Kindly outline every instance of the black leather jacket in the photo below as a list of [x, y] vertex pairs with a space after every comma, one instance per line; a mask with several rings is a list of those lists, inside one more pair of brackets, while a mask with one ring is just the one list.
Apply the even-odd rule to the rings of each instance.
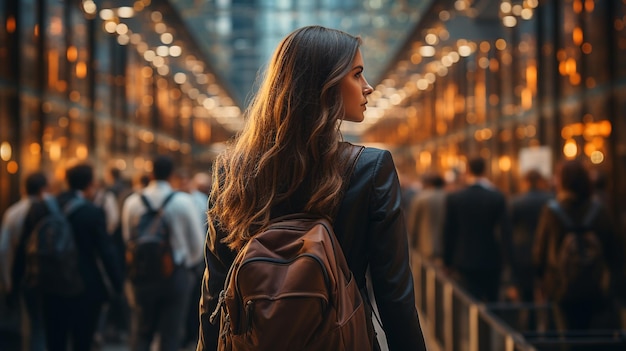
[[[391, 155], [388, 151], [365, 147], [358, 161], [335, 220], [334, 228], [349, 265], [361, 288], [365, 290], [366, 272], [369, 267], [377, 305], [390, 350], [426, 350], [414, 300], [414, 286], [410, 267], [409, 254], [405, 222], [401, 208], [401, 192], [397, 174]], [[208, 239], [205, 248], [205, 254], [207, 266], [204, 277], [200, 310], [201, 334], [197, 350], [215, 350], [219, 325], [211, 325], [208, 319], [217, 304], [217, 297], [224, 284], [225, 275], [236, 254], [220, 243], [211, 252]]]

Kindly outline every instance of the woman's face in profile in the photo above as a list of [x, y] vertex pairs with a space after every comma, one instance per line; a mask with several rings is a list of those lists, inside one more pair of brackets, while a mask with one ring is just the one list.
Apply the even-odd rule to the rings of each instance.
[[364, 118], [363, 114], [366, 109], [367, 99], [367, 95], [371, 94], [372, 88], [367, 82], [363, 74], [364, 64], [360, 51], [357, 51], [352, 63], [352, 67], [348, 74], [342, 78], [339, 84], [344, 106], [344, 121], [361, 122]]

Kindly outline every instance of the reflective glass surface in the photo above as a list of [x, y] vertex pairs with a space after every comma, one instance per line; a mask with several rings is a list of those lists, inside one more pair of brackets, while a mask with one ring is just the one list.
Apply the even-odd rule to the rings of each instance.
[[368, 78], [372, 84], [376, 84], [392, 59], [405, 42], [432, 0], [244, 0], [169, 0], [179, 12], [216, 72], [222, 75], [222, 79], [236, 95], [239, 106], [244, 107], [252, 90], [259, 71], [267, 62], [280, 39], [296, 28], [317, 24], [343, 30], [354, 35], [360, 35], [365, 41], [362, 49]]

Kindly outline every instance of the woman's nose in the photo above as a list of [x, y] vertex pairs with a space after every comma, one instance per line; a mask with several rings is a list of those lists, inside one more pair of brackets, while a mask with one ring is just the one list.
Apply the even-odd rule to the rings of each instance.
[[368, 95], [372, 93], [373, 91], [373, 89], [371, 85], [366, 81], [365, 82], [365, 87], [364, 85], [363, 91], [364, 95]]

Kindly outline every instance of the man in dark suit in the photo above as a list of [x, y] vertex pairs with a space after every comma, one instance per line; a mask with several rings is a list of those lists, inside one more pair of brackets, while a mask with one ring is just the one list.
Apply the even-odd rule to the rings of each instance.
[[527, 302], [532, 302], [534, 298], [534, 272], [532, 264], [532, 249], [536, 230], [540, 213], [547, 201], [554, 196], [551, 192], [547, 191], [547, 182], [540, 172], [534, 169], [525, 173], [523, 179], [524, 191], [511, 199], [510, 204], [510, 210], [513, 233], [512, 237], [514, 254], [512, 258], [513, 263], [517, 268], [519, 274], [518, 279], [521, 300]]
[[61, 210], [75, 198], [81, 198], [85, 200], [67, 217], [72, 229], [78, 253], [78, 271], [83, 287], [79, 293], [66, 296], [53, 293], [36, 283], [37, 279], [29, 276], [25, 254], [26, 244], [39, 220], [47, 215], [50, 210], [43, 202], [34, 203], [27, 215], [13, 273], [15, 285], [40, 293], [42, 304], [42, 312], [46, 337], [47, 350], [67, 350], [71, 343], [74, 350], [91, 350], [94, 334], [102, 305], [109, 295], [121, 292], [122, 283], [121, 268], [115, 255], [110, 237], [106, 231], [105, 216], [103, 210], [97, 207], [89, 200], [95, 191], [94, 174], [92, 166], [85, 164], [79, 164], [66, 170], [66, 179], [70, 190], [59, 195], [56, 200]]
[[[485, 177], [486, 163], [482, 158], [473, 158], [468, 162], [469, 174], [465, 188], [449, 194], [446, 200], [446, 213], [444, 229], [444, 263], [447, 269], [466, 291], [476, 298], [483, 301], [497, 301], [503, 267], [503, 257], [510, 258], [511, 248], [511, 225], [508, 217], [506, 200], [503, 194]], [[511, 289], [510, 293], [514, 295], [515, 291]]]

